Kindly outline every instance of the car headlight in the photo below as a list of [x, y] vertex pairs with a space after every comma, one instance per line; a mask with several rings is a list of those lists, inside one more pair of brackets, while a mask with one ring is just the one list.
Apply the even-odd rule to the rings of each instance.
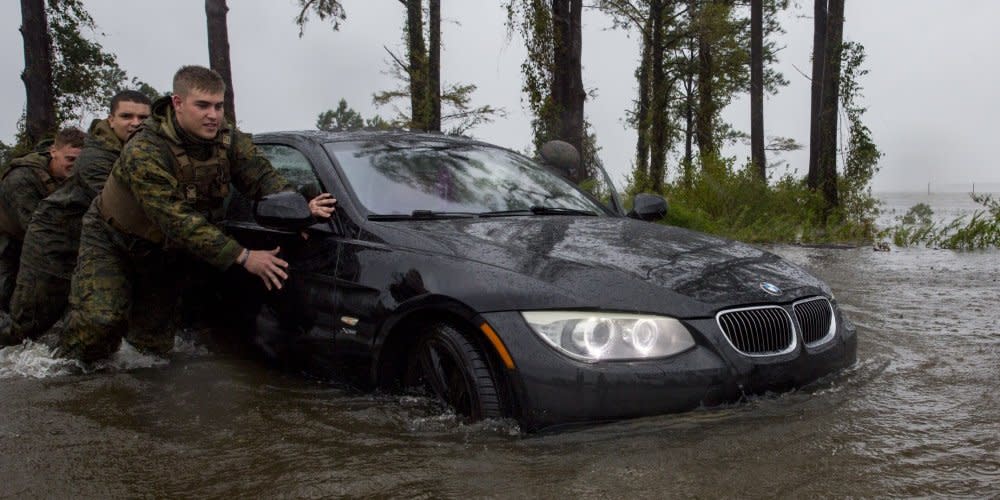
[[670, 356], [684, 351], [694, 346], [694, 341], [687, 329], [680, 321], [670, 317], [614, 313], [571, 311], [523, 311], [522, 315], [532, 330], [548, 343], [570, 357], [586, 361], [649, 359]]

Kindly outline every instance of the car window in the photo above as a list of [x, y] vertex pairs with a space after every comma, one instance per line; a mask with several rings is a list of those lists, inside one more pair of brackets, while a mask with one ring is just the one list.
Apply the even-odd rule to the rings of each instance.
[[[311, 164], [304, 154], [292, 147], [278, 144], [258, 144], [257, 146], [262, 153], [271, 163], [274, 168], [299, 192], [308, 198], [312, 198], [322, 192], [321, 186]], [[237, 221], [253, 221], [251, 202], [235, 190], [227, 208], [227, 219]]]
[[590, 211], [601, 216], [609, 212], [596, 200], [552, 171], [519, 154], [504, 149], [481, 144], [445, 141], [438, 142], [422, 140], [378, 140], [367, 142], [343, 142], [327, 143], [326, 148], [337, 160], [358, 200], [373, 214], [409, 214], [417, 210], [478, 213], [529, 209], [532, 205]]
[[279, 173], [299, 191], [305, 194], [310, 198], [321, 192], [319, 182], [309, 161], [302, 152], [290, 146], [275, 144], [262, 144], [258, 147]]

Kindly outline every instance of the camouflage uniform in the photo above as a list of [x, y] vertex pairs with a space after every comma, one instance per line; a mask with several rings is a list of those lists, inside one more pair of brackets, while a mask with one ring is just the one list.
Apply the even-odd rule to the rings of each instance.
[[47, 153], [31, 153], [12, 161], [0, 182], [0, 310], [9, 311], [10, 300], [16, 281], [21, 251], [22, 241], [32, 215], [40, 201], [58, 188], [64, 181], [56, 179], [50, 174], [49, 167], [51, 156]]
[[78, 261], [72, 277], [69, 312], [65, 329], [61, 332], [60, 345], [63, 355], [90, 362], [112, 354], [123, 335], [138, 348], [160, 353], [170, 350], [174, 334], [168, 326], [174, 314], [180, 278], [177, 274], [178, 262], [186, 254], [210, 264], [221, 271], [233, 264], [243, 248], [213, 224], [221, 219], [230, 181], [250, 199], [291, 188], [253, 144], [248, 135], [223, 127], [212, 142], [190, 137], [178, 126], [168, 97], [154, 102], [151, 116], [124, 147], [101, 194], [93, 202], [84, 217]]
[[63, 314], [68, 303], [71, 276], [76, 263], [83, 217], [93, 199], [102, 188], [122, 147], [122, 143], [112, 129], [107, 119], [97, 119], [92, 122], [83, 148], [75, 163], [73, 176], [62, 187], [39, 203], [25, 234], [21, 255], [20, 268], [10, 307], [13, 324], [8, 339], [0, 335], [0, 345], [16, 344], [26, 338], [35, 339], [55, 323]]

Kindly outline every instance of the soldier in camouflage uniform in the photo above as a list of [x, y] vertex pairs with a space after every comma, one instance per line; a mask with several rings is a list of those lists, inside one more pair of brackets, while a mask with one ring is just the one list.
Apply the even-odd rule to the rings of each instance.
[[26, 339], [35, 339], [49, 328], [63, 315], [68, 302], [71, 275], [76, 262], [83, 216], [93, 199], [102, 188], [126, 140], [150, 114], [151, 103], [148, 97], [138, 91], [126, 90], [115, 95], [111, 100], [109, 118], [93, 120], [82, 151], [76, 161], [72, 178], [52, 194], [39, 203], [25, 234], [18, 276], [10, 306], [12, 325], [0, 333], [0, 346], [17, 344]]
[[[72, 277], [69, 314], [59, 341], [60, 353], [89, 363], [114, 353], [123, 335], [139, 349], [163, 354], [173, 346], [172, 319], [181, 278], [176, 271], [178, 253], [190, 255], [222, 271], [235, 264], [260, 277], [268, 288], [280, 288], [286, 276], [287, 263], [276, 256], [279, 250], [247, 250], [213, 224], [224, 216], [223, 204], [231, 183], [248, 198], [257, 199], [264, 195], [291, 189], [246, 135], [225, 125], [222, 115], [225, 84], [216, 72], [197, 66], [184, 66], [174, 75], [173, 96], [154, 102], [151, 117], [126, 144], [103, 189], [84, 216], [78, 261]], [[309, 201], [314, 216], [330, 216], [334, 201], [327, 193]]]
[[0, 183], [0, 311], [9, 311], [10, 300], [15, 285], [19, 264], [22, 242], [33, 213], [41, 200], [54, 192], [68, 178], [83, 145], [85, 134], [77, 128], [68, 128], [60, 131], [47, 152], [34, 153], [12, 160]]

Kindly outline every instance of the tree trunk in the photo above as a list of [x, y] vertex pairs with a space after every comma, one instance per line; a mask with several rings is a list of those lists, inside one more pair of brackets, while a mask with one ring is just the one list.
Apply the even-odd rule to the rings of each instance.
[[207, 25], [209, 59], [211, 68], [221, 75], [226, 85], [224, 108], [226, 118], [229, 123], [235, 125], [236, 121], [233, 84], [231, 71], [230, 50], [228, 38], [227, 17], [228, 8], [225, 0], [205, 0], [205, 6]]
[[[552, 98], [557, 110], [559, 127], [557, 137], [568, 142], [578, 149], [585, 166], [589, 163], [584, 145], [584, 103], [586, 95], [582, 82], [582, 28], [581, 24], [582, 0], [552, 0], [554, 36], [554, 65], [552, 89]], [[574, 182], [580, 182], [587, 177], [586, 168], [580, 168]]]
[[44, 0], [21, 0], [22, 25], [20, 29], [23, 39], [24, 46], [25, 68], [21, 75], [26, 91], [25, 125], [29, 146], [33, 146], [39, 141], [55, 132], [58, 125], [56, 119], [52, 71], [52, 43], [49, 35]]
[[828, 210], [839, 205], [837, 183], [837, 146], [839, 99], [840, 71], [843, 40], [844, 0], [830, 0], [828, 5], [823, 80], [820, 120], [820, 143], [818, 163], [819, 182]]
[[807, 178], [807, 186], [812, 190], [816, 190], [819, 186], [820, 175], [819, 164], [819, 155], [821, 140], [821, 108], [824, 76], [823, 74], [826, 58], [827, 0], [814, 0], [814, 33], [813, 42], [814, 46], [813, 53], [811, 87], [810, 141], [809, 145], [809, 168]]
[[423, 33], [422, 0], [406, 0], [407, 16], [407, 27], [409, 62], [408, 70], [410, 81], [411, 105], [411, 128], [417, 130], [428, 130], [430, 126], [430, 116], [427, 98], [428, 81], [427, 68], [427, 52], [425, 46]]
[[429, 0], [429, 42], [430, 46], [428, 76], [429, 108], [429, 123], [428, 130], [441, 132], [441, 103], [440, 68], [440, 0]]
[[706, 5], [703, 5], [698, 13], [698, 27], [697, 31], [698, 43], [698, 69], [697, 88], [698, 99], [696, 117], [696, 139], [702, 161], [702, 169], [706, 167], [706, 159], [717, 156], [717, 148], [715, 144], [715, 126], [714, 63], [710, 26], [707, 18]]
[[763, 109], [764, 99], [763, 58], [763, 0], [751, 0], [751, 157], [754, 170], [762, 182], [767, 182], [764, 131], [764, 116]]
[[635, 181], [649, 183], [649, 139], [651, 119], [650, 112], [650, 99], [652, 52], [652, 37], [654, 26], [654, 17], [651, 9], [643, 30], [643, 37], [642, 58], [637, 76], [638, 82], [638, 106], [636, 118], [637, 139], [636, 154]]
[[686, 187], [691, 187], [694, 179], [694, 162], [693, 158], [695, 121], [694, 116], [695, 88], [694, 75], [690, 73], [686, 76], [685, 89], [685, 144], [683, 174], [683, 180]]
[[[695, 124], [694, 115], [695, 89], [694, 74], [689, 69], [686, 73], [684, 85], [685, 89], [684, 117], [685, 119], [685, 145], [683, 171], [683, 182], [686, 187], [692, 187], [694, 177], [693, 145]], [[695, 47], [693, 38], [688, 38], [689, 42], [688, 52], [693, 61], [696, 48]]]
[[651, 134], [650, 147], [650, 186], [653, 192], [662, 192], [665, 177], [667, 142], [667, 91], [665, 83], [664, 61], [665, 43], [663, 37], [663, 14], [664, 8], [662, 0], [650, 0], [650, 16], [652, 20], [652, 59], [651, 63], [652, 81], [651, 98], [652, 104], [650, 130]]

